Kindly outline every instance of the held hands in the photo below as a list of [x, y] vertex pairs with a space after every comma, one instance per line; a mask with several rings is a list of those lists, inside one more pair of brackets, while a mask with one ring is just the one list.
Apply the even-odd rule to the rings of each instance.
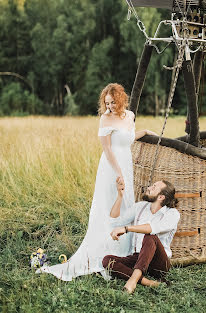
[[117, 227], [119, 228], [115, 228], [110, 234], [113, 240], [119, 240], [119, 237], [125, 233], [125, 227]]
[[116, 185], [118, 192], [119, 195], [122, 196], [123, 196], [125, 188], [125, 186], [124, 181], [122, 176], [118, 176], [116, 180]]

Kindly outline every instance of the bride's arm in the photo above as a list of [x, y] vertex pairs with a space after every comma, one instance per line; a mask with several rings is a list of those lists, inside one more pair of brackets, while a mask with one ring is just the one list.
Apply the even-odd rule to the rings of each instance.
[[121, 169], [119, 165], [111, 148], [111, 134], [110, 134], [106, 136], [100, 136], [100, 140], [105, 154], [107, 159], [114, 170], [118, 176], [122, 177], [122, 173]]
[[137, 140], [146, 135], [151, 135], [158, 136], [156, 133], [146, 129], [147, 130], [136, 131], [135, 134], [135, 140]]
[[[104, 136], [100, 136], [100, 141], [105, 154], [107, 159], [114, 170], [118, 176], [122, 177], [122, 173], [121, 169], [119, 165], [111, 148], [111, 133], [109, 134]], [[107, 128], [105, 121], [106, 121], [107, 117], [106, 117], [102, 115], [100, 119], [100, 128]]]

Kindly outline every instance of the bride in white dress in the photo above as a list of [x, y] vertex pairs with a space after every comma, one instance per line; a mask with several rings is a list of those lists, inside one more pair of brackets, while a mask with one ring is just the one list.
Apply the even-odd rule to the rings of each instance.
[[96, 181], [93, 199], [91, 207], [87, 232], [82, 243], [76, 252], [66, 263], [49, 266], [44, 266], [36, 272], [38, 273], [43, 272], [52, 274], [58, 278], [65, 281], [69, 281], [78, 276], [99, 272], [106, 278], [106, 272], [102, 265], [102, 260], [105, 255], [111, 254], [121, 256], [125, 256], [130, 254], [130, 234], [121, 236], [119, 241], [113, 241], [110, 235], [112, 228], [110, 225], [110, 219], [109, 214], [117, 196], [116, 183], [117, 177], [120, 177], [125, 185], [124, 199], [121, 209], [121, 213], [130, 208], [134, 203], [133, 178], [133, 167], [130, 147], [134, 140], [140, 138], [146, 134], [156, 135], [155, 133], [145, 130], [135, 132], [134, 113], [125, 109], [128, 107], [128, 98], [122, 85], [116, 84], [110, 84], [103, 89], [100, 96], [99, 105], [99, 111], [101, 115], [99, 133], [98, 132], [103, 149], [97, 172]]

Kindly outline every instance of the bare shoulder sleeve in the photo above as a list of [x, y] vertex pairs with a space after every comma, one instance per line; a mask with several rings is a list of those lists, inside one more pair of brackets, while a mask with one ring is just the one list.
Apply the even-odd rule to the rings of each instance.
[[113, 130], [114, 132], [115, 128], [109, 126], [107, 127], [100, 127], [98, 132], [98, 136], [106, 136], [112, 133]]

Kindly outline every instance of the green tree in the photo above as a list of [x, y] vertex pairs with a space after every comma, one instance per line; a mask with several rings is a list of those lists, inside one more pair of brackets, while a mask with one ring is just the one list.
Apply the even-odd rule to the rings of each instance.
[[[131, 21], [127, 21], [127, 11], [128, 7], [125, 0], [77, 0], [73, 1], [63, 0], [29, 0], [25, 1], [23, 10], [16, 0], [9, 0], [0, 4], [1, 13], [0, 20], [0, 72], [14, 72], [24, 77], [29, 84], [22, 83], [18, 93], [22, 91], [22, 100], [26, 90], [32, 97], [41, 101], [41, 110], [37, 103], [33, 101], [37, 107], [29, 111], [45, 114], [61, 115], [68, 114], [97, 114], [97, 103], [100, 91], [107, 83], [116, 82], [123, 84], [128, 94], [130, 94], [145, 41], [145, 37], [137, 26], [133, 15]], [[154, 50], [149, 67], [139, 109], [140, 113], [149, 114], [147, 113], [157, 114], [165, 108], [170, 87], [171, 71], [164, 70], [163, 65], [172, 66], [175, 52], [175, 48], [171, 46], [160, 55]], [[151, 8], [138, 8], [137, 13], [144, 23], [149, 36], [153, 36], [159, 22], [163, 19], [170, 18], [170, 11]], [[176, 91], [173, 104], [175, 111], [184, 112], [186, 108], [184, 86], [181, 76]], [[20, 83], [14, 76], [1, 76], [0, 87], [0, 99], [5, 92], [9, 92], [8, 86], [14, 90], [12, 83]], [[170, 36], [170, 29], [164, 26], [161, 30], [160, 36]], [[159, 43], [157, 47], [161, 50], [166, 45]], [[72, 97], [67, 94], [67, 86], [71, 92]], [[22, 111], [26, 109], [22, 102]], [[14, 111], [8, 103], [7, 107]], [[18, 97], [18, 109], [20, 104]]]
[[0, 115], [15, 115], [36, 114], [41, 114], [42, 112], [42, 108], [43, 104], [42, 103], [35, 95], [31, 93], [27, 90], [23, 89], [21, 84], [19, 83], [11, 82], [2, 88], [2, 90], [0, 98]]
[[88, 67], [86, 73], [86, 78], [84, 92], [84, 101], [81, 107], [82, 114], [87, 114], [88, 111], [93, 114], [97, 114], [97, 105], [99, 94], [102, 88], [106, 85], [114, 80], [114, 78], [112, 75], [112, 60], [111, 53], [114, 43], [113, 37], [109, 37], [98, 43], [96, 43], [92, 49], [88, 64]]

